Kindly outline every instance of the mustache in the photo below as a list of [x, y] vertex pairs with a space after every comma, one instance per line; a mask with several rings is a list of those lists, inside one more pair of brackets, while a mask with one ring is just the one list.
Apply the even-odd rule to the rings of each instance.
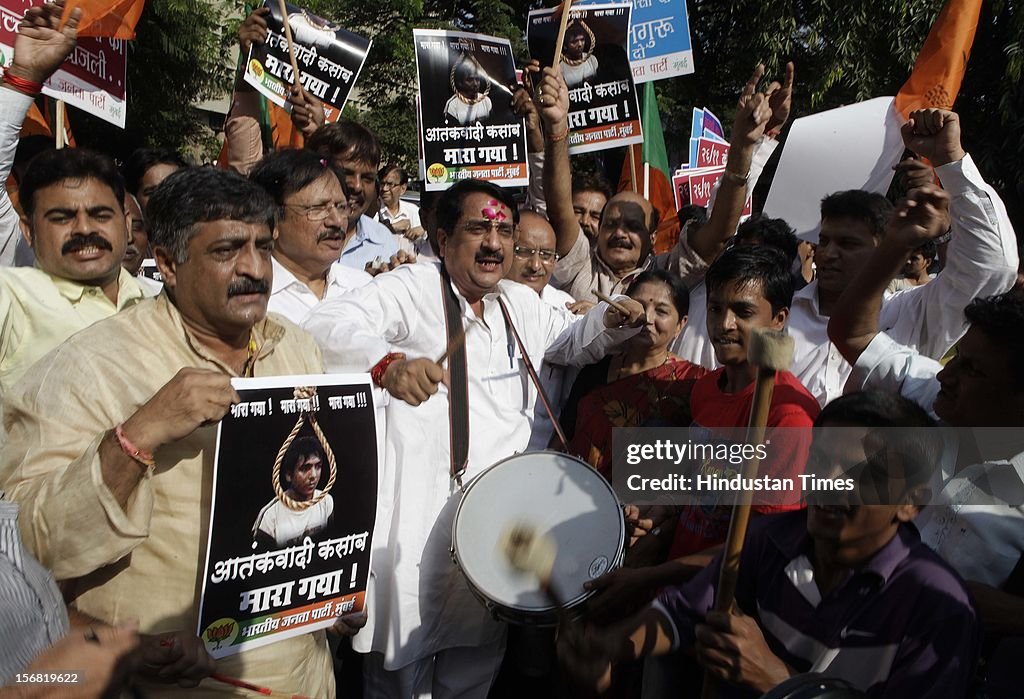
[[332, 226], [319, 233], [317, 237], [317, 243], [321, 242], [327, 239], [341, 239], [343, 236], [343, 231], [341, 228]]
[[94, 233], [72, 236], [69, 240], [65, 242], [61, 249], [61, 254], [65, 255], [76, 252], [88, 247], [95, 247], [112, 252], [112, 246], [109, 241], [98, 234]]
[[264, 295], [269, 294], [270, 288], [269, 284], [266, 280], [258, 279], [250, 279], [246, 278], [230, 284], [227, 291], [228, 298], [245, 294], [260, 294]]
[[492, 262], [500, 264], [504, 262], [504, 254], [500, 252], [494, 252], [492, 253], [478, 253], [475, 257], [475, 262]]
[[608, 240], [607, 247], [612, 248], [632, 249], [634, 247], [628, 238], [620, 237], [616, 237]]

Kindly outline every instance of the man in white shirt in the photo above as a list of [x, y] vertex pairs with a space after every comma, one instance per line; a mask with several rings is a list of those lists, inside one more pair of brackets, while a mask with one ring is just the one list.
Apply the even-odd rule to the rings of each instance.
[[[893, 295], [881, 305], [880, 326], [894, 341], [918, 350], [925, 357], [940, 358], [967, 330], [962, 310], [974, 298], [997, 294], [1010, 289], [1015, 279], [1018, 261], [1015, 235], [1005, 209], [997, 194], [982, 178], [970, 156], [961, 148], [959, 120], [955, 113], [942, 110], [922, 110], [911, 115], [915, 127], [903, 127], [904, 142], [909, 149], [930, 160], [944, 189], [950, 196], [951, 239], [943, 271], [931, 283]], [[890, 209], [881, 196], [855, 190], [831, 195], [823, 201], [821, 232], [815, 255], [817, 279], [794, 295], [787, 331], [796, 340], [792, 371], [822, 405], [841, 395], [852, 368], [835, 345], [829, 342], [827, 327], [830, 315], [838, 309], [840, 296], [882, 243]]]
[[344, 266], [338, 262], [344, 243], [348, 220], [348, 200], [342, 181], [332, 166], [324, 163], [320, 156], [309, 150], [288, 149], [272, 152], [256, 165], [248, 178], [269, 192], [280, 208], [275, 234], [275, 248], [273, 254], [273, 286], [267, 311], [277, 313], [300, 325], [318, 303], [364, 285], [372, 279], [366, 272]]
[[[506, 279], [524, 284], [538, 293], [543, 301], [558, 309], [566, 308], [577, 314], [582, 314], [594, 306], [589, 302], [577, 302], [567, 293], [548, 284], [559, 255], [555, 250], [556, 240], [554, 231], [546, 218], [532, 211], [521, 211], [517, 237], [513, 250], [514, 258]], [[551, 408], [557, 418], [576, 372], [569, 368], [545, 362], [538, 370], [539, 375]], [[533, 433], [528, 447], [529, 451], [546, 449], [554, 430], [549, 416], [542, 402], [538, 400], [535, 410]]]
[[[829, 336], [853, 367], [846, 391], [883, 390], [902, 394], [953, 427], [1000, 427], [1009, 429], [987, 432], [974, 454], [964, 443], [954, 459], [956, 466], [919, 522], [922, 540], [934, 548], [968, 581], [985, 626], [1024, 635], [1024, 598], [1001, 591], [1015, 569], [1024, 566], [1024, 449], [1020, 427], [1024, 426], [1024, 368], [1019, 361], [1024, 348], [1024, 297], [1017, 291], [973, 300], [962, 313], [969, 327], [957, 346], [957, 355], [943, 368], [940, 363], [897, 341], [880, 326], [879, 311], [884, 308], [883, 293], [892, 274], [902, 266], [908, 251], [943, 232], [939, 224], [949, 196], [929, 186], [910, 193], [915, 205], [902, 207], [883, 240], [844, 292], [829, 323]], [[947, 444], [955, 445], [955, 435], [946, 434]], [[993, 457], [981, 457], [981, 451], [996, 452]]]
[[346, 119], [320, 127], [306, 142], [306, 147], [332, 162], [339, 169], [349, 200], [348, 220], [341, 252], [341, 264], [362, 271], [379, 260], [386, 263], [399, 250], [389, 229], [369, 215], [371, 205], [377, 198], [377, 173], [380, 161], [380, 146], [374, 134], [366, 127]]
[[126, 190], [124, 200], [125, 211], [130, 222], [129, 229], [130, 239], [121, 265], [134, 277], [146, 297], [153, 297], [159, 295], [163, 288], [163, 284], [140, 273], [141, 268], [149, 253], [149, 237], [148, 228], [140, 205], [136, 197]]
[[381, 221], [391, 228], [399, 249], [420, 256], [432, 256], [426, 232], [421, 223], [418, 206], [401, 198], [408, 189], [408, 175], [399, 165], [392, 163], [382, 168], [379, 174], [380, 192], [380, 206], [379, 217]]
[[[370, 625], [353, 640], [355, 649], [370, 654], [364, 666], [365, 695], [383, 698], [484, 698], [500, 666], [506, 631], [476, 599], [450, 557], [452, 525], [462, 485], [497, 461], [527, 448], [537, 394], [528, 377], [523, 350], [535, 367], [545, 360], [581, 364], [595, 360], [638, 331], [631, 327], [644, 321], [642, 307], [628, 298], [620, 301], [631, 313], [624, 319], [603, 303], [581, 318], [545, 304], [534, 290], [503, 279], [512, 260], [517, 213], [508, 192], [486, 181], [463, 180], [444, 193], [437, 205], [437, 235], [442, 263], [403, 265], [359, 290], [322, 304], [304, 324], [321, 346], [330, 372], [377, 361], [370, 375], [391, 395], [386, 409], [388, 421], [368, 600]], [[465, 331], [464, 346], [453, 350], [447, 371], [436, 363], [453, 337]], [[371, 358], [382, 338], [396, 352]], [[458, 417], [463, 408], [468, 416], [468, 441], [465, 421]]]

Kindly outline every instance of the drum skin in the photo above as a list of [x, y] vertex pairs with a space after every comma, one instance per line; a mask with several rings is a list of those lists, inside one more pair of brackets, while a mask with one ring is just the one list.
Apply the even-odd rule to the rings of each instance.
[[563, 453], [540, 451], [512, 456], [487, 468], [468, 485], [456, 513], [453, 528], [452, 556], [473, 591], [497, 618], [517, 624], [548, 626], [557, 624], [557, 611], [540, 588], [535, 575], [519, 571], [508, 562], [499, 542], [503, 532], [514, 525], [528, 525], [551, 537], [558, 549], [550, 583], [570, 613], [581, 613], [586, 599], [594, 593], [583, 589], [583, 584], [620, 566], [625, 552], [625, 527], [621, 504], [608, 482], [585, 462]]

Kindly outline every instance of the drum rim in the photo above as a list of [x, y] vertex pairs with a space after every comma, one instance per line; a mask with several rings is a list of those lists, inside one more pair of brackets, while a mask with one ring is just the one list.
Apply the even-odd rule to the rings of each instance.
[[[608, 491], [617, 504], [616, 511], [620, 526], [621, 535], [618, 542], [617, 551], [605, 574], [618, 569], [624, 560], [626, 536], [623, 504], [611, 484], [587, 462], [573, 455], [549, 449], [514, 454], [493, 463], [474, 477], [464, 490], [453, 519], [451, 541], [451, 551], [455, 564], [474, 592], [485, 599], [496, 609], [507, 609], [523, 613], [540, 615], [553, 611], [557, 608], [553, 604], [543, 607], [527, 607], [495, 601], [486, 594], [464, 567], [456, 543], [456, 532], [466, 498], [478, 481], [490, 471], [508, 461], [526, 456], [549, 454], [575, 461], [596, 475], [599, 481]], [[585, 591], [570, 600], [563, 600], [566, 609], [571, 609], [594, 595], [596, 590]]]

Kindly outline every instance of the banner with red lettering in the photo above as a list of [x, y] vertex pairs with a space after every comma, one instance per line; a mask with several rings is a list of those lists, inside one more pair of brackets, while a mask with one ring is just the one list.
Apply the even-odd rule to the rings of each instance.
[[[43, 87], [43, 93], [120, 127], [124, 129], [126, 113], [126, 85], [127, 43], [124, 39], [104, 38], [80, 38], [74, 51]], [[11, 65], [16, 31], [24, 12], [34, 4], [31, 0], [0, 0], [0, 67]]]

